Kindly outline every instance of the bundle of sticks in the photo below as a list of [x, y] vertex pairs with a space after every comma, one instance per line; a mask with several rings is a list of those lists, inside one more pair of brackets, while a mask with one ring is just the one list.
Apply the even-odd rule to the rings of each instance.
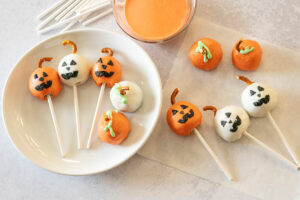
[[38, 33], [42, 34], [55, 29], [61, 28], [61, 32], [68, 30], [76, 24], [80, 23], [85, 26], [89, 24], [98, 20], [106, 15], [111, 13], [112, 11], [110, 0], [59, 0], [47, 9], [40, 14], [36, 17], [40, 20], [44, 20], [37, 26]]

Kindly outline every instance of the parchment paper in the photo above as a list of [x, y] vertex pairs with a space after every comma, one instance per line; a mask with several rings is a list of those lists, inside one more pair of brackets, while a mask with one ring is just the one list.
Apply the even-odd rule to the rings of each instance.
[[[300, 125], [299, 121], [300, 117], [300, 56], [299, 52], [274, 45], [232, 30], [212, 24], [199, 18], [195, 18], [188, 30], [170, 73], [163, 90], [164, 98], [162, 112], [155, 131], [149, 140], [139, 152], [139, 154], [194, 175], [234, 188], [240, 191], [262, 199], [300, 199], [300, 173], [259, 146], [245, 137], [234, 143], [227, 143], [216, 134], [213, 123], [213, 112], [203, 112], [203, 122], [198, 129], [235, 178], [236, 182], [229, 182], [199, 141], [195, 135], [184, 137], [176, 136], [169, 128], [166, 122], [166, 113], [170, 105], [170, 96], [174, 88], [178, 87], [180, 91], [177, 100], [188, 100], [200, 108], [206, 105], [213, 105], [218, 108], [231, 104], [241, 106], [240, 97], [246, 84], [236, 79], [236, 75], [245, 75], [254, 81], [268, 84], [277, 90], [279, 94], [279, 104], [271, 113], [283, 131], [288, 141], [300, 159], [300, 135], [299, 131]], [[223, 53], [223, 58], [217, 69], [208, 72], [202, 71], [192, 66], [187, 56], [191, 44], [203, 37], [209, 37], [215, 39], [222, 45]], [[260, 66], [256, 71], [250, 72], [239, 71], [231, 63], [231, 52], [234, 45], [240, 38], [257, 40], [261, 44], [263, 51], [263, 58]], [[267, 118], [251, 118], [251, 124], [248, 131], [287, 157], [291, 159], [275, 130]]]

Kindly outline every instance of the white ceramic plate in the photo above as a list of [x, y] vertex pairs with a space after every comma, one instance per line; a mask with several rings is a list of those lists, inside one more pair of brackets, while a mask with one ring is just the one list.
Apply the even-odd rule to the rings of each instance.
[[[92, 30], [79, 30], [57, 35], [42, 42], [29, 51], [21, 58], [12, 71], [7, 81], [3, 96], [3, 118], [10, 137], [17, 149], [26, 157], [38, 166], [57, 173], [72, 175], [84, 175], [103, 172], [119, 165], [136, 153], [149, 137], [157, 121], [161, 108], [162, 96], [161, 83], [158, 72], [153, 62], [146, 52], [134, 42], [126, 37], [109, 31], [90, 29]], [[54, 106], [67, 153], [66, 158], [62, 159], [59, 152], [54, 129], [47, 101], [42, 101], [34, 97], [28, 90], [28, 81], [29, 77], [38, 64], [40, 57], [53, 57], [53, 61], [43, 64], [57, 69], [57, 65], [62, 57], [70, 53], [70, 47], [62, 47], [61, 42], [67, 39], [74, 41], [77, 45], [79, 54], [86, 56], [92, 65], [102, 55], [100, 50], [104, 47], [109, 47], [114, 50], [114, 55], [121, 63], [123, 72], [122, 80], [130, 80], [140, 85], [144, 93], [144, 102], [137, 112], [129, 114], [125, 113], [131, 123], [131, 131], [127, 139], [120, 146], [115, 146], [104, 143], [99, 140], [96, 133], [91, 150], [77, 150], [76, 143], [76, 133], [73, 100], [73, 89], [65, 85], [61, 93], [53, 99]], [[82, 137], [85, 147], [97, 99], [100, 90], [91, 79], [86, 83], [78, 87]], [[105, 88], [105, 95], [101, 109], [100, 114], [113, 108], [109, 98], [110, 88]]]

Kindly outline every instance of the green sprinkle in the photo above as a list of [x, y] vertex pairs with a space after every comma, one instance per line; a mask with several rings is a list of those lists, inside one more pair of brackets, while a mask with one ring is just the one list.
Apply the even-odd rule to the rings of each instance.
[[249, 48], [247, 45], [244, 50], [240, 49], [240, 53], [245, 55], [246, 54], [247, 54], [253, 51], [254, 49], [254, 47]]
[[[112, 137], [115, 137], [115, 133], [112, 128], [112, 120], [113, 122], [112, 112], [114, 111], [110, 110], [106, 112], [106, 114], [110, 119], [110, 120], [107, 126], [105, 126], [104, 131], [108, 131], [109, 130]], [[115, 112], [120, 112], [117, 110], [115, 110]]]
[[122, 99], [122, 103], [125, 104], [127, 104], [128, 100], [128, 98], [124, 95], [122, 95], [120, 91], [122, 86], [118, 83], [114, 84], [116, 85], [115, 90], [117, 93], [118, 94], [120, 95]]
[[198, 45], [195, 51], [197, 53], [201, 53], [203, 52], [203, 48], [206, 50], [204, 56], [204, 62], [207, 63], [210, 58], [211, 60], [212, 56], [212, 55], [210, 51], [206, 45], [201, 41], [198, 41]]

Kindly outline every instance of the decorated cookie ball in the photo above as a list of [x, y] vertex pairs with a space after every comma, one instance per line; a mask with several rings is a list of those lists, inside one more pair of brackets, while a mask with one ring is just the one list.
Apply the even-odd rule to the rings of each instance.
[[235, 66], [236, 67], [241, 70], [250, 71], [256, 69], [259, 65], [261, 61], [262, 57], [262, 49], [259, 44], [255, 41], [251, 40], [242, 40], [242, 39], [237, 42], [232, 51], [232, 61]]
[[169, 109], [167, 113], [167, 122], [172, 130], [177, 134], [183, 136], [190, 135], [193, 129], [200, 125], [201, 123], [202, 118], [202, 114], [200, 110], [193, 104], [189, 102], [185, 101], [182, 101], [176, 102], [175, 98], [179, 91], [176, 87], [171, 96], [171, 103], [172, 105]]
[[197, 41], [190, 47], [189, 52], [189, 58], [193, 65], [198, 68], [204, 70], [211, 70], [217, 67], [219, 64], [222, 58], [222, 49], [220, 44], [216, 41], [212, 39], [208, 38], [203, 38], [198, 41]]
[[242, 104], [244, 108], [249, 114], [250, 116], [257, 117], [262, 117], [266, 116], [268, 112], [269, 112], [277, 105], [278, 97], [277, 92], [272, 88], [264, 84], [260, 83], [255, 83], [251, 81], [247, 78], [242, 76], [238, 76], [237, 78], [247, 83], [249, 85], [243, 90], [241, 98]]
[[93, 79], [97, 86], [99, 86], [104, 83], [106, 83], [106, 87], [113, 87], [115, 83], [116, 83], [120, 82], [122, 71], [121, 66], [117, 59], [116, 60], [113, 56], [113, 51], [109, 48], [103, 48], [101, 53], [108, 53], [108, 55], [100, 58], [98, 60], [93, 66], [91, 71], [91, 75]]
[[250, 123], [250, 120], [248, 115], [245, 110], [240, 107], [232, 105], [223, 108], [219, 110], [212, 106], [207, 106], [202, 109], [205, 110], [212, 110], [214, 111], [215, 119], [215, 125], [218, 135], [225, 140], [229, 142], [233, 142], [240, 139], [245, 131], [246, 131]]
[[32, 94], [36, 97], [42, 100], [47, 100], [47, 96], [50, 95], [54, 97], [58, 95], [62, 89], [62, 85], [60, 81], [59, 75], [56, 70], [50, 67], [42, 67], [43, 62], [46, 61], [50, 61], [53, 59], [50, 57], [45, 57], [41, 59], [40, 59], [38, 67], [31, 75], [29, 81], [29, 89]]
[[61, 43], [64, 45], [70, 44], [73, 48], [73, 49], [72, 53], [65, 56], [60, 62], [58, 66], [58, 71], [61, 78], [62, 82], [70, 86], [78, 85], [83, 83], [87, 81], [89, 77], [90, 69], [89, 61], [83, 56], [76, 53], [77, 52], [77, 48], [75, 43], [69, 40], [66, 40]]
[[136, 84], [130, 81], [122, 81], [120, 82], [115, 84], [111, 91], [110, 92], [110, 98], [112, 103], [115, 108], [121, 111], [126, 112], [133, 112], [137, 110], [140, 106], [142, 103], [143, 97], [143, 93], [140, 87]]
[[127, 138], [130, 131], [130, 122], [127, 117], [123, 114], [116, 110], [110, 110], [101, 116], [98, 126], [98, 135], [100, 139], [104, 142], [109, 143], [107, 144], [117, 145], [124, 141]]

